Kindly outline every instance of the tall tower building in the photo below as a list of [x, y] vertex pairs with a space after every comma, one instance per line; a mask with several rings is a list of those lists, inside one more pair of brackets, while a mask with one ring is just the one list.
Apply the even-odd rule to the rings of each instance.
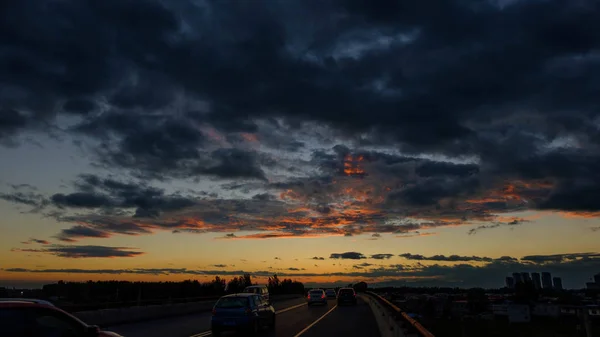
[[561, 290], [563, 289], [562, 280], [560, 277], [554, 277], [553, 279], [554, 289]]
[[516, 272], [511, 275], [513, 275], [514, 283], [516, 284], [523, 283], [522, 277], [520, 273], [516, 273]]
[[522, 277], [524, 283], [531, 283], [531, 281], [532, 281], [529, 273], [527, 272], [523, 272], [521, 273]]
[[542, 281], [542, 285], [544, 289], [551, 289], [553, 286], [552, 282], [552, 278], [551, 273], [547, 272], [542, 272], [541, 277]]
[[513, 289], [515, 286], [514, 278], [512, 277], [506, 277], [505, 282], [506, 287], [510, 289]]
[[600, 284], [600, 273], [599, 273], [595, 275], [594, 276], [594, 283], [598, 284], [599, 286]]
[[537, 290], [541, 289], [542, 286], [540, 273], [536, 272], [532, 272], [534, 273], [531, 273], [532, 281], [535, 288]]

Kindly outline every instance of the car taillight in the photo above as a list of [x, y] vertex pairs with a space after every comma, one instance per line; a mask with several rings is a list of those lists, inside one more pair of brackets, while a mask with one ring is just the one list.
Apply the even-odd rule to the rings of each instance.
[[248, 315], [252, 314], [252, 309], [248, 308], [246, 308], [245, 313]]
[[353, 296], [356, 297], [356, 293], [354, 293]]
[[213, 308], [212, 310], [212, 314], [213, 316], [216, 315], [216, 309]]
[[321, 297], [323, 299], [327, 297], [323, 294]]
[[311, 294], [307, 295], [307, 299], [310, 299], [310, 295]]

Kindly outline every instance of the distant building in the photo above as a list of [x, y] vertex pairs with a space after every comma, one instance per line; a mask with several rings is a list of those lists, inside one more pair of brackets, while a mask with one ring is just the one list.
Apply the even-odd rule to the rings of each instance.
[[600, 290], [600, 283], [592, 282], [587, 282], [586, 285], [587, 289], [592, 290]]
[[510, 289], [513, 289], [515, 286], [514, 278], [512, 277], [506, 277], [505, 282], [505, 286]]
[[522, 279], [524, 283], [531, 283], [531, 281], [532, 281], [529, 273], [527, 272], [522, 272], [521, 275], [522, 275]]
[[541, 277], [540, 273], [534, 272], [535, 273], [531, 273], [532, 281], [535, 288], [537, 290], [541, 289], [542, 285], [541, 281]]
[[552, 278], [551, 273], [547, 272], [542, 272], [541, 277], [542, 285], [544, 289], [549, 289], [553, 288]]
[[554, 277], [553, 279], [554, 289], [561, 290], [563, 289], [562, 280], [560, 277]]
[[600, 290], [600, 273], [593, 276], [594, 281], [592, 282], [588, 282], [586, 283], [587, 289], [594, 290]]
[[522, 277], [520, 273], [513, 273], [512, 276], [513, 274], [514, 283], [516, 284], [523, 283]]

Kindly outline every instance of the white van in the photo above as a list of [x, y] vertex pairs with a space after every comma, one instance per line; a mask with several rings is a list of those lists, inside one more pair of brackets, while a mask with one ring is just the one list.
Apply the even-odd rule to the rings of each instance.
[[260, 295], [270, 304], [270, 298], [268, 288], [264, 285], [253, 285], [255, 286], [250, 286], [246, 287], [243, 291], [245, 293], [252, 293]]

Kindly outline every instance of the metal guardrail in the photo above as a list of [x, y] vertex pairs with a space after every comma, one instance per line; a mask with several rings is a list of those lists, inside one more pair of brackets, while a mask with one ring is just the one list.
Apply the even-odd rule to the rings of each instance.
[[368, 291], [365, 293], [375, 298], [381, 303], [385, 305], [390, 310], [399, 318], [407, 323], [409, 329], [416, 331], [419, 336], [424, 337], [436, 337], [424, 327], [417, 321], [411, 317], [395, 305], [388, 300], [384, 298], [373, 292]]

